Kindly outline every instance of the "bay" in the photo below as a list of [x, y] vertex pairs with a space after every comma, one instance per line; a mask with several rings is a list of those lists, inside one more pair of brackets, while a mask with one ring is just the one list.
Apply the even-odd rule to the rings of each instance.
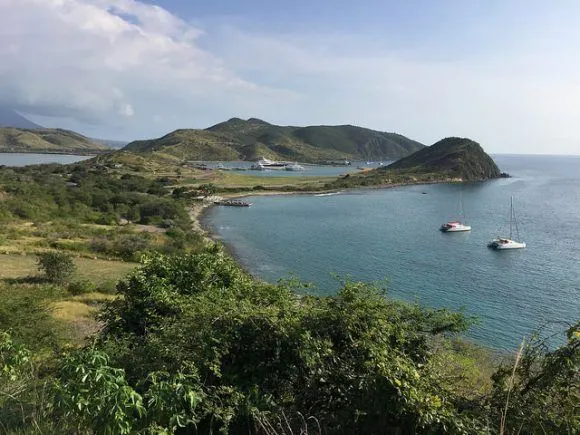
[[14, 166], [18, 167], [23, 166], [39, 164], [56, 163], [68, 164], [73, 163], [91, 158], [94, 156], [78, 155], [52, 154], [17, 153], [0, 153], [0, 165], [10, 166]]
[[[471, 328], [468, 336], [483, 344], [499, 349], [514, 350], [525, 336], [540, 328], [544, 334], [559, 333], [580, 317], [580, 157], [499, 155], [494, 158], [502, 170], [511, 173], [514, 178], [471, 184], [438, 184], [343, 192], [332, 196], [300, 195], [250, 197], [255, 206], [248, 208], [213, 207], [205, 216], [205, 222], [235, 253], [244, 266], [255, 275], [272, 282], [292, 274], [315, 284], [314, 294], [333, 294], [340, 286], [334, 274], [356, 280], [386, 282], [390, 296], [431, 306], [461, 310], [480, 319], [480, 323]], [[529, 245], [525, 250], [498, 252], [486, 248], [486, 243], [506, 227], [510, 198], [512, 194], [523, 240]], [[456, 217], [460, 191], [467, 222], [474, 229], [469, 233], [444, 234], [438, 231], [440, 224]]]

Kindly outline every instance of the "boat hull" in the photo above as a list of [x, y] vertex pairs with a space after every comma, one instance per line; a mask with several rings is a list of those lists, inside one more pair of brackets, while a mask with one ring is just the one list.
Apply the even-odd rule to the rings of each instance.
[[456, 228], [442, 228], [439, 230], [446, 233], [459, 232], [466, 232], [471, 231], [471, 227], [469, 226], [462, 226], [464, 227]]
[[488, 247], [497, 250], [505, 250], [518, 249], [522, 249], [526, 247], [526, 242], [518, 242], [513, 240], [507, 239], [495, 239], [488, 243]]
[[444, 224], [440, 227], [440, 231], [448, 233], [453, 232], [462, 232], [471, 231], [471, 226], [465, 225], [458, 222], [450, 222], [445, 224]]

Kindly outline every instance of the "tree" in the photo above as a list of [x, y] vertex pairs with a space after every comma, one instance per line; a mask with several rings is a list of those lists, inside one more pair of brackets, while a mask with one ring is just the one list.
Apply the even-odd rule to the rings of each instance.
[[207, 183], [209, 184], [203, 184], [199, 186], [199, 189], [205, 197], [211, 196], [215, 194], [217, 192], [217, 188], [215, 184], [211, 183]]
[[38, 254], [37, 263], [39, 270], [44, 273], [49, 281], [57, 283], [64, 283], [72, 276], [76, 269], [72, 255], [61, 252], [47, 252]]

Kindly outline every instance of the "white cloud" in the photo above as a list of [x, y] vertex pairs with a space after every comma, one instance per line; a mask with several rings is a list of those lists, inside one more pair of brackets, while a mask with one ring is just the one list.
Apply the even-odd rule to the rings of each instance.
[[[506, 20], [514, 26], [501, 28], [499, 34], [484, 23], [468, 23], [467, 27], [477, 26], [480, 53], [465, 40], [458, 52], [444, 43], [422, 44], [420, 39], [400, 50], [384, 35], [364, 34], [364, 28], [341, 34], [320, 34], [258, 33], [255, 26], [249, 31], [227, 25], [227, 19], [202, 30], [159, 7], [135, 0], [0, 0], [0, 103], [28, 113], [48, 117], [40, 120], [90, 133], [131, 139], [163, 134], [174, 128], [201, 127], [235, 116], [256, 116], [275, 123], [302, 125], [351, 123], [400, 133], [429, 144], [445, 136], [462, 135], [480, 141], [489, 152], [543, 152], [580, 153], [575, 115], [580, 112], [580, 62], [575, 55], [580, 37], [575, 18], [546, 21], [543, 16], [527, 19], [525, 26]], [[549, 31], [535, 32], [539, 22]]]
[[131, 128], [138, 128], [152, 121], [153, 112], [164, 111], [186, 120], [190, 110], [189, 126], [196, 125], [195, 117], [200, 111], [200, 104], [216, 99], [235, 102], [234, 110], [288, 97], [289, 93], [259, 86], [244, 79], [231, 70], [217, 57], [199, 47], [197, 41], [204, 33], [159, 7], [132, 0], [1, 0], [0, 8], [0, 104], [15, 108], [28, 114], [72, 119], [85, 124], [119, 126], [129, 117], [137, 118]]
[[[580, 137], [576, 135], [576, 117], [580, 110], [579, 76], [569, 72], [580, 72], [580, 61], [569, 56], [574, 40], [561, 44], [556, 51], [551, 44], [539, 47], [532, 38], [516, 52], [499, 50], [485, 55], [454, 58], [448, 54], [441, 58], [423, 53], [420, 49], [408, 52], [381, 48], [379, 43], [358, 37], [325, 37], [320, 35], [280, 36], [253, 34], [226, 27], [225, 36], [216, 49], [222, 58], [239, 71], [267, 76], [273, 85], [284, 84], [310, 93], [310, 99], [303, 104], [303, 109], [294, 115], [297, 123], [352, 123], [402, 133], [428, 144], [447, 136], [467, 136], [479, 141], [491, 152], [550, 153], [580, 153]], [[225, 41], [237, 41], [234, 47]]]

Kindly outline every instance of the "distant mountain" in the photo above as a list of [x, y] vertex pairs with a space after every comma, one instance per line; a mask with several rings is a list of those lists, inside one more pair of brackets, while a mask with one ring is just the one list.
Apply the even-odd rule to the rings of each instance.
[[417, 173], [430, 173], [435, 172], [444, 173], [451, 177], [460, 178], [466, 181], [498, 178], [502, 175], [494, 161], [482, 148], [478, 143], [466, 138], [451, 137], [442, 140], [429, 147], [424, 148], [406, 157], [401, 159], [386, 167], [387, 170], [405, 170]]
[[105, 139], [93, 138], [89, 138], [89, 140], [95, 143], [107, 146], [108, 147], [114, 149], [120, 149], [124, 147], [129, 143], [128, 141], [124, 141]]
[[306, 162], [316, 162], [347, 159], [354, 160], [394, 160], [405, 156], [425, 146], [399, 134], [382, 132], [350, 125], [297, 127], [293, 126], [279, 126], [254, 118], [246, 120], [233, 118], [227, 121], [217, 124], [204, 130], [185, 129], [177, 130], [158, 139], [134, 141], [127, 145], [126, 150], [137, 152], [153, 152], [191, 160], [256, 160], [261, 157]]
[[6, 127], [0, 128], [0, 152], [38, 153], [91, 154], [99, 153], [108, 151], [111, 149], [104, 145], [95, 143], [86, 137], [71, 131], [60, 129], [29, 129]]
[[43, 128], [43, 127], [30, 121], [13, 110], [5, 107], [0, 107], [0, 127], [6, 127], [25, 128], [30, 129], [39, 128]]

